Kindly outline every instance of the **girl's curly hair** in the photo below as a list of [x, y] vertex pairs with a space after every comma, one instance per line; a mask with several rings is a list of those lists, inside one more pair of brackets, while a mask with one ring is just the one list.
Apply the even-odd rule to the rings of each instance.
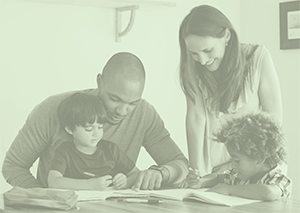
[[279, 162], [287, 162], [287, 152], [285, 139], [284, 135], [280, 126], [270, 115], [266, 113], [261, 112], [259, 113], [248, 113], [238, 117], [234, 117], [228, 120], [221, 127], [218, 132], [212, 133], [216, 138], [212, 139], [219, 142], [220, 142], [235, 149], [248, 156], [249, 158], [254, 159], [264, 160], [265, 158], [265, 163], [272, 168], [276, 166]]

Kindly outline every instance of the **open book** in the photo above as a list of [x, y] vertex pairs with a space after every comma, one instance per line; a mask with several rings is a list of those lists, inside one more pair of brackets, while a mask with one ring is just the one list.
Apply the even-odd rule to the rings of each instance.
[[160, 197], [160, 198], [178, 200], [194, 200], [202, 202], [216, 205], [233, 206], [248, 204], [256, 202], [260, 202], [262, 200], [256, 200], [243, 198], [239, 197], [224, 195], [217, 193], [213, 192], [209, 192], [207, 188], [202, 188], [204, 189], [178, 189], [158, 190], [153, 192], [155, 193], [150, 193], [151, 196]]
[[248, 204], [256, 202], [260, 202], [260, 200], [255, 200], [238, 197], [233, 196], [229, 196], [207, 191], [207, 189], [177, 189], [157, 190], [153, 191], [147, 190], [134, 191], [130, 189], [122, 190], [113, 190], [109, 189], [104, 191], [75, 191], [78, 195], [78, 201], [99, 200], [103, 200], [111, 198], [147, 198], [153, 197], [158, 198], [175, 200], [179, 201], [186, 200], [195, 200], [206, 203], [217, 205], [232, 206]]

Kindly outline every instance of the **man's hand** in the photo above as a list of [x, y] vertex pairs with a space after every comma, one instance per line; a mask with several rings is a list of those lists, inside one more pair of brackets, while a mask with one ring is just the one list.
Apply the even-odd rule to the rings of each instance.
[[163, 178], [161, 172], [156, 170], [149, 169], [149, 170], [140, 171], [136, 179], [136, 183], [133, 185], [132, 189], [135, 190], [144, 189], [142, 190], [147, 190], [159, 189], [163, 180]]
[[127, 178], [124, 174], [120, 173], [119, 173], [115, 175], [112, 181], [113, 185], [115, 189], [123, 189], [127, 188]]

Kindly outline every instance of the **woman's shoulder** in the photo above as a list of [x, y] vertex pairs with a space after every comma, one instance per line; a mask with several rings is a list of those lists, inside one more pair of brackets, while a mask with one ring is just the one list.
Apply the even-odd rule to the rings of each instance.
[[260, 56], [261, 54], [262, 53], [267, 51], [266, 47], [264, 45], [249, 43], [241, 43], [241, 48], [245, 55], [247, 61], [248, 60], [249, 60], [254, 57]]

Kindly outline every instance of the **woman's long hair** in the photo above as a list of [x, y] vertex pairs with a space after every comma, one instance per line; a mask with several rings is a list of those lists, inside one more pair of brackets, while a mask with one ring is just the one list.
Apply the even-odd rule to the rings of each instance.
[[[219, 110], [226, 113], [231, 103], [238, 98], [240, 93], [243, 89], [244, 85], [246, 61], [244, 54], [241, 49], [237, 34], [231, 23], [225, 15], [215, 8], [207, 5], [202, 5], [192, 9], [188, 15], [184, 19], [180, 27], [179, 34], [179, 41], [181, 50], [180, 65], [180, 80], [182, 89], [186, 96], [195, 104], [195, 90], [197, 86], [199, 77], [209, 91], [209, 97], [213, 96], [213, 106], [215, 110]], [[193, 60], [189, 52], [186, 47], [185, 38], [190, 35], [195, 35], [203, 37], [223, 38], [227, 29], [231, 32], [231, 37], [225, 50], [223, 60], [219, 68], [214, 74], [218, 75], [218, 78], [214, 77], [213, 73], [207, 70], [206, 67]]]

